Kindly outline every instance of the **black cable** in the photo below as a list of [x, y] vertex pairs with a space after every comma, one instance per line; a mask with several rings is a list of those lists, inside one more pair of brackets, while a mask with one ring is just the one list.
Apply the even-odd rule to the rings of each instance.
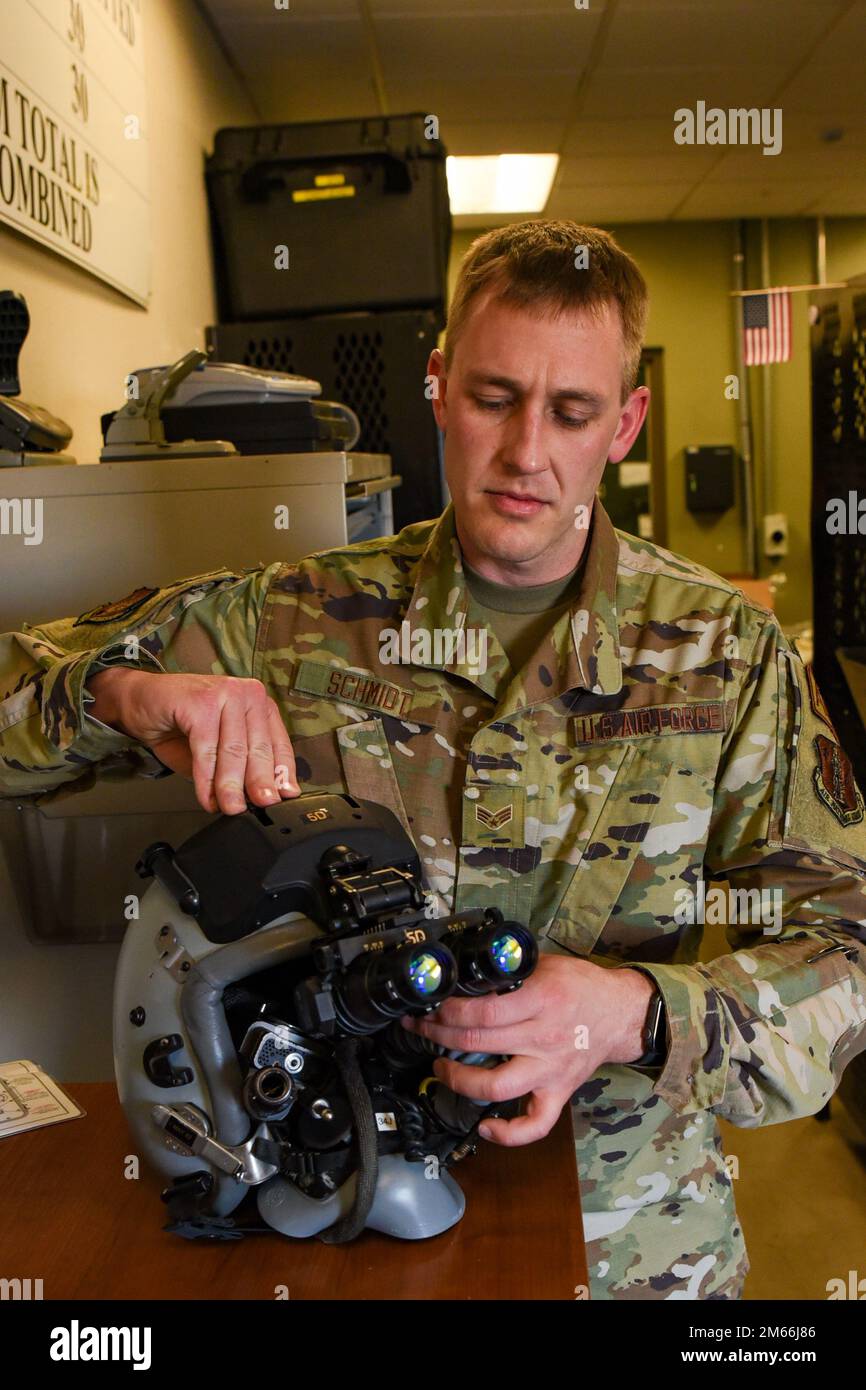
[[355, 1196], [351, 1210], [318, 1236], [321, 1241], [328, 1244], [345, 1243], [357, 1237], [364, 1228], [374, 1199], [378, 1180], [378, 1135], [371, 1097], [365, 1084], [358, 1059], [359, 1038], [350, 1036], [340, 1040], [335, 1051], [336, 1061], [353, 1116], [358, 1147], [358, 1162]]

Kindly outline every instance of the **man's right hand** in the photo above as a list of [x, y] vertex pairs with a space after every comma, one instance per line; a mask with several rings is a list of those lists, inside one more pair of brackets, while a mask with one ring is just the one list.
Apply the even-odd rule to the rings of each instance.
[[155, 673], [120, 667], [95, 673], [86, 683], [96, 700], [86, 708], [90, 715], [149, 747], [166, 766], [192, 779], [199, 803], [206, 811], [233, 814], [246, 810], [245, 794], [251, 803], [264, 806], [299, 794], [292, 746], [277, 707], [259, 680], [214, 675]]

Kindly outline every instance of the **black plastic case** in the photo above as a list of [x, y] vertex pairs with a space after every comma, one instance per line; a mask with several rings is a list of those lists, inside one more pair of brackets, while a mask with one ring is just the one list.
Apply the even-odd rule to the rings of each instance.
[[205, 161], [221, 321], [229, 322], [331, 312], [393, 308], [434, 308], [444, 322], [451, 223], [445, 168], [446, 150], [439, 140], [425, 138], [429, 118], [417, 112], [409, 115], [226, 129], [216, 132], [214, 153]]

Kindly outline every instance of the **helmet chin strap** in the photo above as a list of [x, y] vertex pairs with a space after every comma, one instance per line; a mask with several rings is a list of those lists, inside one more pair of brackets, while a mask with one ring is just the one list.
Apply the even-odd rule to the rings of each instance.
[[358, 1146], [358, 1161], [355, 1196], [351, 1210], [318, 1236], [323, 1243], [336, 1244], [354, 1240], [365, 1227], [375, 1195], [378, 1179], [378, 1144], [376, 1123], [370, 1094], [364, 1082], [358, 1059], [359, 1037], [349, 1036], [340, 1039], [335, 1050], [335, 1058], [352, 1113]]

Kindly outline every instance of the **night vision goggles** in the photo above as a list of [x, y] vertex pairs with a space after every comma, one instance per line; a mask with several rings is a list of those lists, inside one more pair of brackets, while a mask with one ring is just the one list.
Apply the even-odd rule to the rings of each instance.
[[271, 1231], [335, 1243], [351, 1240], [366, 1227], [408, 1240], [435, 1236], [461, 1220], [466, 1202], [451, 1169], [476, 1148], [478, 1126], [486, 1116], [516, 1114], [518, 1102], [490, 1105], [455, 1093], [432, 1073], [437, 1055], [482, 1067], [496, 1066], [502, 1057], [450, 1051], [400, 1026], [401, 1016], [427, 1014], [450, 996], [500, 993], [518, 988], [535, 967], [539, 953], [533, 934], [492, 907], [436, 918], [415, 847], [392, 812], [372, 802], [331, 795], [304, 795], [270, 809], [216, 817], [176, 850], [163, 842], [149, 846], [136, 869], [152, 881], [124, 938], [114, 988], [114, 1052], [118, 1093], [140, 1153], [170, 1184], [161, 1194], [171, 1217], [166, 1229], [187, 1238], [236, 1239], [247, 1233]]

